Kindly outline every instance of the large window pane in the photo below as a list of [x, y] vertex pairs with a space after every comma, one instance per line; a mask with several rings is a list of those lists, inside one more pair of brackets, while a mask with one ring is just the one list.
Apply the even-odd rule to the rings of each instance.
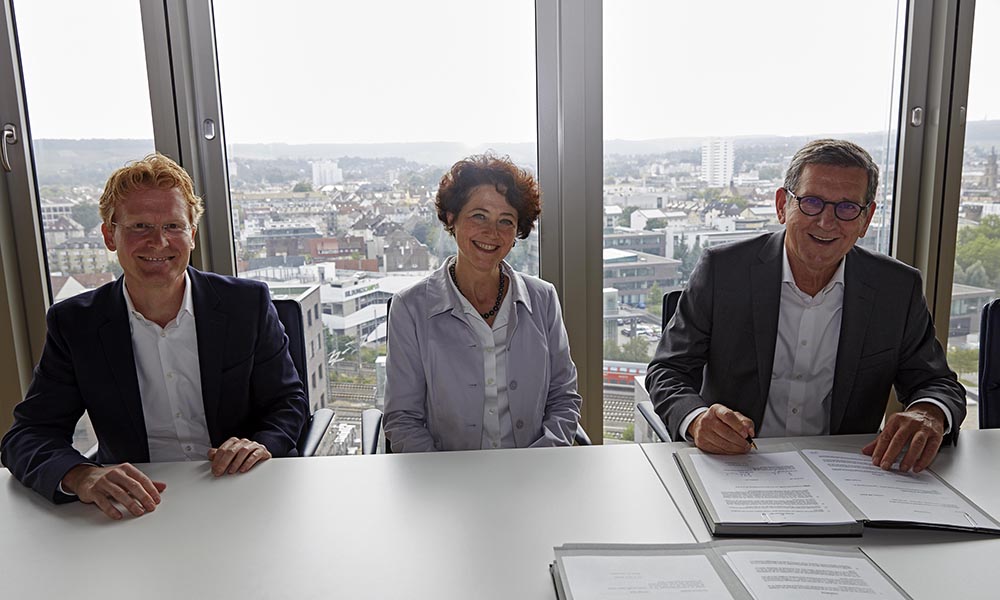
[[[93, 3], [64, 0], [14, 0], [14, 7], [37, 179], [40, 214], [52, 296], [55, 302], [112, 280], [121, 272], [114, 254], [108, 251], [102, 241], [97, 203], [109, 174], [129, 160], [141, 158], [154, 150], [139, 4], [133, 0], [109, 0]], [[95, 441], [86, 416], [78, 427], [73, 445], [84, 450]]]
[[981, 308], [1000, 292], [1000, 179], [998, 175], [998, 153], [1000, 149], [1000, 89], [996, 75], [1000, 65], [1000, 40], [994, 34], [1000, 26], [1000, 0], [977, 0], [975, 10], [971, 65], [956, 254], [948, 339], [948, 363], [958, 373], [968, 392], [969, 410], [963, 428], [978, 428], [978, 340]]
[[660, 334], [662, 293], [683, 287], [703, 248], [743, 239], [778, 228], [773, 199], [792, 154], [809, 139], [832, 136], [850, 139], [866, 148], [883, 170], [878, 209], [862, 245], [887, 253], [890, 242], [897, 108], [899, 17], [906, 3], [895, 0], [848, 0], [836, 3], [793, 0], [717, 0], [694, 3], [626, 0], [604, 3], [604, 273], [605, 439], [632, 439], [632, 387], [622, 384], [622, 373], [643, 375]]
[[[236, 0], [215, 0], [214, 5], [238, 274], [267, 281], [275, 294], [298, 297], [314, 316], [316, 329], [308, 338], [311, 405], [335, 407], [335, 435], [328, 435], [320, 452], [353, 453], [362, 409], [379, 404], [378, 357], [384, 353], [386, 302], [395, 292], [423, 277], [456, 250], [452, 239], [443, 230], [432, 204], [439, 179], [451, 164], [467, 155], [491, 149], [534, 171], [537, 166], [533, 1], [504, 2], [436, 0], [424, 2], [389, 0], [349, 3], [319, 1], [275, 2]], [[537, 235], [515, 246], [507, 260], [523, 272], [538, 274]]]

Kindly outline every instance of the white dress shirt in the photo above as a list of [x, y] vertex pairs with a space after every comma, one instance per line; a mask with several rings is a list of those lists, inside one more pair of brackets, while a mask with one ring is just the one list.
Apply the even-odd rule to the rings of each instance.
[[501, 263], [501, 267], [507, 276], [508, 290], [495, 317], [492, 328], [488, 325], [479, 312], [460, 292], [454, 281], [449, 279], [454, 294], [463, 311], [463, 318], [475, 334], [482, 349], [485, 375], [482, 438], [481, 449], [516, 448], [507, 392], [507, 349], [508, 327], [512, 294], [509, 289], [509, 283], [513, 281], [506, 264]]
[[813, 297], [798, 288], [791, 271], [786, 250], [783, 254], [783, 267], [777, 335], [768, 397], [760, 430], [756, 432], [759, 437], [806, 436], [829, 434], [829, 422], [837, 352], [839, 345], [844, 293], [844, 263], [843, 259], [829, 282]]
[[[843, 310], [845, 262], [843, 258], [832, 278], [816, 296], [810, 296], [798, 288], [791, 271], [786, 250], [783, 254], [783, 268], [777, 334], [770, 384], [764, 416], [756, 437], [809, 436], [830, 434], [830, 412]], [[946, 417], [945, 434], [951, 431], [951, 414], [942, 403], [932, 398], [919, 398], [908, 406], [921, 402], [931, 402], [943, 411]], [[708, 408], [698, 408], [686, 415], [680, 427], [689, 441], [693, 441], [688, 431], [691, 422]]]
[[164, 327], [146, 319], [135, 307], [125, 285], [123, 291], [128, 311], [133, 350], [151, 462], [206, 460], [211, 445], [203, 401], [195, 318], [190, 279], [185, 272], [185, 289], [182, 304], [177, 316]]

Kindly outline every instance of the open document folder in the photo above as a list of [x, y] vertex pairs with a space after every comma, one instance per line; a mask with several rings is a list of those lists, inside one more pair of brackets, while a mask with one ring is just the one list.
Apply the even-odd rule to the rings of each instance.
[[899, 600], [911, 597], [858, 548], [841, 549], [801, 544], [747, 540], [696, 544], [656, 545], [572, 544], [555, 548], [555, 561], [550, 567], [558, 600], [661, 600], [703, 598], [709, 599], [838, 600]]
[[883, 470], [871, 464], [871, 459], [859, 453], [823, 450], [797, 450], [788, 446], [733, 456], [709, 455], [695, 449], [679, 450], [675, 456], [710, 531], [715, 535], [861, 535], [864, 526], [907, 527], [928, 527], [999, 534], [1000, 524], [929, 469], [917, 474]]

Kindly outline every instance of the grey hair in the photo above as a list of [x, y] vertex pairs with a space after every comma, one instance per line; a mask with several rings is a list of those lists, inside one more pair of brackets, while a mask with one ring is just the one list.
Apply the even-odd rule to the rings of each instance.
[[879, 169], [868, 152], [859, 146], [849, 141], [832, 139], [818, 139], [808, 143], [795, 153], [790, 163], [784, 179], [784, 188], [795, 193], [805, 166], [812, 164], [830, 165], [841, 167], [856, 167], [864, 169], [867, 174], [867, 187], [865, 197], [866, 206], [874, 201], [877, 191], [879, 176]]

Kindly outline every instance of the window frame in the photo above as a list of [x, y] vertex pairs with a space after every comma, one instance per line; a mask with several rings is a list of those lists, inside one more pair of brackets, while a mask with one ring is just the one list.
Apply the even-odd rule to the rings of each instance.
[[[602, 0], [535, 0], [539, 178], [547, 204], [540, 223], [540, 274], [558, 290], [584, 401], [582, 424], [591, 432], [603, 430], [602, 373], [603, 242]], [[900, 112], [903, 121], [917, 108], [923, 109], [923, 124], [898, 126], [893, 224], [892, 255], [920, 269], [939, 337], [947, 337], [957, 223], [975, 0], [910, 0], [906, 4]], [[168, 0], [140, 3], [156, 148], [187, 168], [207, 205], [192, 263], [199, 268], [229, 275], [236, 274], [224, 128], [211, 0]], [[4, 397], [0, 402], [0, 431], [8, 426], [13, 405], [23, 396], [45, 339], [45, 310], [51, 304], [28, 123], [14, 21], [13, 0], [0, 0], [0, 80], [13, 83], [0, 89], [0, 124], [14, 123], [20, 137], [17, 144], [8, 146], [13, 169], [0, 178], [0, 293], [5, 300], [0, 311], [0, 344], [13, 350], [0, 358]], [[202, 135], [209, 120], [216, 126], [214, 139]]]

